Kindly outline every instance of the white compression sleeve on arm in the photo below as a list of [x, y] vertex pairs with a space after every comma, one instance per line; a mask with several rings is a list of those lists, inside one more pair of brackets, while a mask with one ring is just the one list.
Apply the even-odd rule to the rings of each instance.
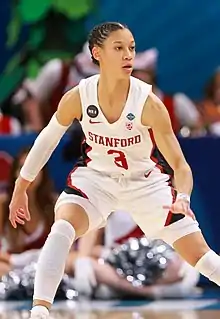
[[59, 123], [57, 119], [55, 113], [49, 123], [41, 132], [36, 139], [33, 146], [30, 151], [20, 172], [21, 177], [31, 182], [35, 179], [42, 167], [46, 164], [57, 145], [64, 134], [67, 130], [69, 126], [64, 126]]

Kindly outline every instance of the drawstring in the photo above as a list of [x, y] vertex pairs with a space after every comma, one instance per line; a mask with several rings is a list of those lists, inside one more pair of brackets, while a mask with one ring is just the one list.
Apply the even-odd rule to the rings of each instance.
[[116, 179], [121, 185], [122, 182], [125, 178], [124, 174], [120, 173], [112, 173], [111, 176], [111, 178]]

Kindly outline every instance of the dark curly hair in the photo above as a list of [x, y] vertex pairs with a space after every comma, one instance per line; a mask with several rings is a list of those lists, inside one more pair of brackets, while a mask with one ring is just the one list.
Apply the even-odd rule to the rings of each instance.
[[94, 64], [99, 65], [99, 62], [93, 57], [92, 50], [94, 46], [97, 46], [102, 47], [104, 41], [108, 38], [111, 33], [116, 31], [119, 30], [127, 29], [129, 28], [125, 25], [118, 22], [106, 22], [95, 26], [91, 31], [88, 37], [89, 48], [90, 50], [92, 60]]
[[[50, 178], [48, 172], [46, 165], [42, 170], [42, 175], [41, 180], [35, 191], [36, 193], [36, 200], [38, 204], [39, 208], [39, 213], [41, 214], [42, 218], [45, 222], [46, 228], [49, 230], [53, 223], [54, 217], [54, 204], [55, 200], [54, 195], [55, 193], [53, 184]], [[9, 182], [7, 194], [7, 199], [3, 206], [3, 229], [6, 231], [7, 228], [8, 239], [16, 246], [20, 244], [16, 242], [18, 232], [22, 229], [23, 225], [18, 225], [18, 229], [14, 229], [11, 225], [9, 221], [9, 206], [12, 196], [16, 179], [17, 179], [17, 173], [20, 169], [20, 161], [23, 156], [27, 155], [30, 149], [29, 147], [25, 147], [20, 151], [14, 159], [11, 169], [9, 178]]]

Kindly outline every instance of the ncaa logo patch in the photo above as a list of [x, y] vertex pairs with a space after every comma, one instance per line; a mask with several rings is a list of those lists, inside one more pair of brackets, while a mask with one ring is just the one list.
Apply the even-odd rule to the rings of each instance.
[[96, 118], [98, 116], [99, 112], [98, 108], [94, 105], [89, 105], [87, 108], [87, 115], [92, 118]]
[[132, 113], [128, 113], [130, 114], [126, 114], [128, 115], [126, 116], [128, 120], [130, 120], [131, 121], [135, 119], [135, 115]]

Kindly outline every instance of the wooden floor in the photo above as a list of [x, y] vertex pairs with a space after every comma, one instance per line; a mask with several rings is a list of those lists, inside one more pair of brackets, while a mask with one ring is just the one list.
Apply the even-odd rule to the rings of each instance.
[[[149, 302], [143, 301], [126, 301], [92, 302], [85, 301], [80, 303], [71, 301], [63, 301], [55, 303], [55, 304], [51, 313], [51, 319], [146, 319], [215, 319], [220, 318], [220, 293], [207, 299], [170, 300]], [[0, 302], [0, 319], [29, 319], [31, 303], [23, 301], [25, 302]]]
[[[75, 313], [63, 310], [64, 311], [53, 311], [51, 314], [51, 319], [146, 319], [205, 319], [220, 319], [220, 311], [216, 310], [209, 310], [189, 311], [167, 312], [161, 313], [149, 311], [140, 311], [136, 312], [124, 311], [113, 311], [109, 312], [101, 311], [87, 312]], [[26, 311], [11, 311], [4, 313], [0, 314], [1, 319], [29, 319], [29, 312], [25, 310]]]

